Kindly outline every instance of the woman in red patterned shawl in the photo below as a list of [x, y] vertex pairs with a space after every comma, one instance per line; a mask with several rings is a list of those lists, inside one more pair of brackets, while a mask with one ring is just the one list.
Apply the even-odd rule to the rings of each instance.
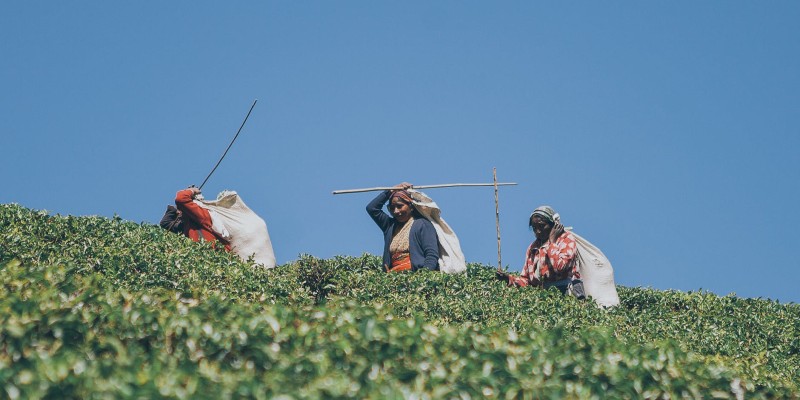
[[558, 217], [557, 213], [550, 206], [541, 206], [534, 210], [529, 219], [529, 225], [537, 239], [527, 248], [526, 259], [522, 272], [518, 277], [498, 270], [496, 274], [498, 280], [504, 281], [510, 286], [536, 286], [546, 288], [555, 286], [563, 293], [568, 293], [580, 298], [584, 297], [577, 257], [578, 256], [575, 238], [571, 232], [565, 230]]

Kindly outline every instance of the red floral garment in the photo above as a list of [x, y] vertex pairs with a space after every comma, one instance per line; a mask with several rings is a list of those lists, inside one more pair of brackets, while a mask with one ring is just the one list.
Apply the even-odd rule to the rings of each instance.
[[536, 285], [540, 286], [547, 282], [553, 282], [569, 278], [580, 279], [576, 258], [577, 250], [575, 238], [572, 232], [566, 231], [553, 243], [547, 242], [537, 249], [533, 246], [537, 243], [535, 242], [530, 245], [526, 253], [526, 261], [520, 277], [509, 276], [509, 285], [518, 286]]

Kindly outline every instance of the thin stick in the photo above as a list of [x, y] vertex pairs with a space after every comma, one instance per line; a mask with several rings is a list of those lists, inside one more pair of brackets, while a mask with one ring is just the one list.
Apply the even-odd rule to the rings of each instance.
[[257, 99], [255, 99], [252, 105], [245, 118], [233, 139], [217, 163], [208, 175], [198, 189], [202, 189], [202, 188], [219, 165], [226, 155], [228, 151], [232, 146], [235, 141], [238, 137], [240, 133], [255, 105], [256, 105]]
[[498, 270], [502, 270], [501, 249], [500, 224], [499, 226], [499, 211], [498, 188], [498, 183], [497, 181], [496, 166], [493, 170], [494, 192], [495, 196], [496, 216], [496, 224], [497, 240], [498, 262]]
[[[496, 184], [488, 183], [456, 183], [452, 184], [424, 185], [415, 185], [411, 187], [414, 189], [429, 189], [434, 188], [457, 187], [465, 187], [488, 186], [496, 186], [517, 185], [517, 183], [494, 183]], [[355, 189], [345, 190], [338, 190], [331, 192], [335, 195], [340, 194], [357, 193], [398, 189], [395, 187], [374, 187], [372, 188]]]

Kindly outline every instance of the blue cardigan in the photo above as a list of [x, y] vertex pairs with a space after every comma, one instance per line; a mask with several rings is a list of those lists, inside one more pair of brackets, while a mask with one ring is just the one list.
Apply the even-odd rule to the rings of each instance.
[[[438, 261], [439, 257], [438, 238], [432, 223], [426, 219], [416, 214], [409, 235], [409, 249], [412, 272], [424, 268], [431, 270], [439, 270]], [[389, 250], [395, 225], [397, 221], [381, 209], [390, 197], [392, 192], [387, 190], [380, 194], [368, 204], [366, 208], [367, 212], [373, 220], [384, 233], [384, 243], [383, 262], [385, 266], [391, 266], [391, 256]]]

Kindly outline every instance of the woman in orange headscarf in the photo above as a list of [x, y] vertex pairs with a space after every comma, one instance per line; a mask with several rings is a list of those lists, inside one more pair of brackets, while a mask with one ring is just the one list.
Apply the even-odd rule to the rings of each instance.
[[[439, 270], [439, 253], [438, 240], [435, 228], [431, 222], [424, 218], [415, 210], [411, 194], [406, 190], [413, 186], [408, 183], [401, 183], [391, 190], [384, 191], [369, 203], [366, 208], [367, 212], [373, 220], [384, 233], [384, 246], [383, 259], [384, 267], [387, 272], [414, 271], [422, 269]], [[389, 202], [388, 209], [391, 215], [382, 210], [383, 205]]]

